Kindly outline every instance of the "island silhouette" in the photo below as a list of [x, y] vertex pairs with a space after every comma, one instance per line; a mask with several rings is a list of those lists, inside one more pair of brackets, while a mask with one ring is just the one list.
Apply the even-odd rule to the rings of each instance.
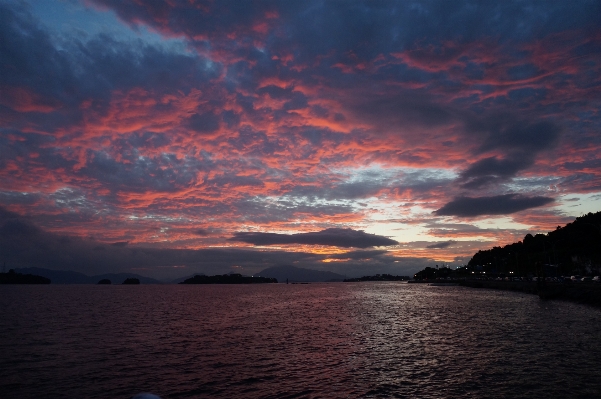
[[139, 280], [141, 284], [163, 284], [166, 282], [133, 273], [124, 272], [118, 273], [108, 273], [89, 276], [82, 273], [68, 270], [57, 270], [35, 267], [29, 267], [27, 268], [23, 268], [15, 269], [16, 272], [26, 274], [33, 274], [45, 277], [51, 280], [53, 284], [98, 284], [102, 281], [107, 280], [111, 282], [121, 282], [128, 278], [135, 278]]
[[0, 273], [0, 284], [50, 284], [51, 280], [45, 277], [37, 275], [17, 273], [14, 269], [10, 269], [8, 273]]
[[181, 282], [178, 284], [246, 284], [269, 283], [276, 283], [279, 281], [275, 278], [259, 277], [255, 277], [243, 276], [240, 274], [226, 274], [222, 275], [216, 275], [212, 276], [200, 275], [196, 275]]

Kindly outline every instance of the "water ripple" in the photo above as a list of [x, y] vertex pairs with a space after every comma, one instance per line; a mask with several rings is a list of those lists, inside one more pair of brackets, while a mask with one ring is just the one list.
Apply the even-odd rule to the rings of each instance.
[[430, 287], [397, 283], [338, 283], [301, 285], [197, 286], [0, 286], [0, 397], [5, 398], [128, 398], [139, 392], [152, 392], [164, 398], [230, 397], [253, 398], [387, 398], [391, 397], [450, 398], [539, 398], [543, 397], [590, 398], [601, 396], [601, 312], [582, 305], [560, 302], [542, 302], [536, 297], [523, 294], [455, 287]]

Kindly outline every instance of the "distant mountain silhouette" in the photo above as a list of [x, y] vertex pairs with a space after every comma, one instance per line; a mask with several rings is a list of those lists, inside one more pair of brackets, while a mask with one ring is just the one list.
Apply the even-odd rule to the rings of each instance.
[[128, 278], [138, 278], [141, 284], [163, 284], [163, 283], [155, 279], [131, 273], [111, 273], [92, 276], [88, 276], [79, 272], [47, 269], [43, 268], [32, 267], [30, 268], [25, 268], [15, 269], [16, 272], [26, 274], [32, 274], [49, 278], [52, 282], [52, 284], [96, 284], [101, 280], [107, 279], [113, 282], [121, 282]]
[[283, 265], [267, 268], [253, 275], [255, 276], [275, 278], [281, 283], [288, 281], [291, 282], [316, 282], [339, 281], [344, 281], [345, 276], [335, 273], [327, 271], [322, 271], [300, 268], [288, 265]]

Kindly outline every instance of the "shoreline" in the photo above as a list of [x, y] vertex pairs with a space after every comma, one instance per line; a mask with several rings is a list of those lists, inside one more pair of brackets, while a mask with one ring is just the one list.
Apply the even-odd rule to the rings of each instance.
[[529, 294], [537, 295], [543, 300], [560, 300], [589, 305], [597, 308], [601, 308], [601, 284], [597, 283], [553, 283], [547, 282], [541, 285], [534, 282], [481, 280], [457, 280], [458, 285], [467, 287], [491, 289], [521, 292]]

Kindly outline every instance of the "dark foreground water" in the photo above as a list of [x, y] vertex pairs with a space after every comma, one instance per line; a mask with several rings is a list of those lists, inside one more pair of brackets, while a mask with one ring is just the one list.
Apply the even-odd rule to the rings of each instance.
[[165, 398], [221, 397], [226, 398], [326, 398], [383, 397], [431, 398], [601, 398], [601, 310], [565, 302], [542, 302], [534, 295], [457, 287], [433, 287], [395, 283], [335, 283], [331, 284], [220, 286], [0, 286], [0, 398], [128, 398], [138, 392], [152, 392]]

